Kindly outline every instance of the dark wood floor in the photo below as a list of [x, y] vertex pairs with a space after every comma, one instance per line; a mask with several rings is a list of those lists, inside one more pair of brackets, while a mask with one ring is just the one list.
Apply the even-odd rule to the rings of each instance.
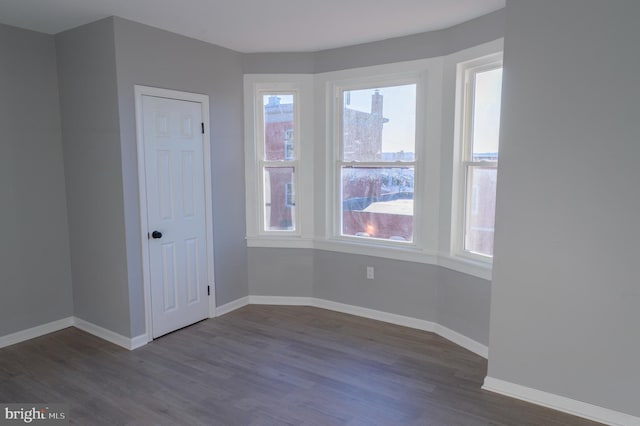
[[311, 307], [281, 307], [252, 305], [215, 319], [205, 321], [163, 337], [132, 353], [73, 328], [68, 329], [0, 350], [0, 402], [63, 402], [69, 404], [71, 424], [90, 425], [359, 425], [587, 425], [595, 423], [498, 395], [480, 389], [486, 370], [486, 360], [433, 334]]

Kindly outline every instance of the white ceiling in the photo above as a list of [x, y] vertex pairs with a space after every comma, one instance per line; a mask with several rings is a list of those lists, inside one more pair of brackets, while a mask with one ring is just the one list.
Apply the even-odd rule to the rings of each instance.
[[106, 17], [114, 15], [243, 52], [314, 51], [446, 28], [502, 8], [506, 0], [395, 0], [391, 1], [373, 0], [0, 0], [0, 22], [10, 25], [53, 34]]

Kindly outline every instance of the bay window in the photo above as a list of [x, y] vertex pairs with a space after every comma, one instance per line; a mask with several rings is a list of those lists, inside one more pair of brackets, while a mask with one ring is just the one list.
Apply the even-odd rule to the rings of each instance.
[[439, 265], [491, 280], [499, 140], [502, 67], [501, 39], [474, 48], [441, 57], [314, 74], [245, 74], [245, 157], [247, 244], [251, 247], [309, 248]]

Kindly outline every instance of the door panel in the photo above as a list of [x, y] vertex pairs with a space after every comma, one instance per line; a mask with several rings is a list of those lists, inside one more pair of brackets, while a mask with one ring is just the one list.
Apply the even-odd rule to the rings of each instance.
[[202, 120], [202, 107], [201, 103], [149, 96], [143, 96], [144, 142], [147, 203], [148, 232], [158, 231], [162, 234], [161, 238], [149, 238], [149, 266], [150, 270], [153, 337], [157, 337], [208, 317], [206, 226], [203, 137], [200, 128]]

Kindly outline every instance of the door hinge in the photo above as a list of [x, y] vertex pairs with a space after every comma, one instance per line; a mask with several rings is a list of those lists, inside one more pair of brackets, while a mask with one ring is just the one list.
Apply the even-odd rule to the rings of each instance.
[[210, 295], [210, 286], [207, 286], [207, 295]]
[[203, 121], [201, 124], [201, 128], [202, 134], [205, 134], [205, 129]]

